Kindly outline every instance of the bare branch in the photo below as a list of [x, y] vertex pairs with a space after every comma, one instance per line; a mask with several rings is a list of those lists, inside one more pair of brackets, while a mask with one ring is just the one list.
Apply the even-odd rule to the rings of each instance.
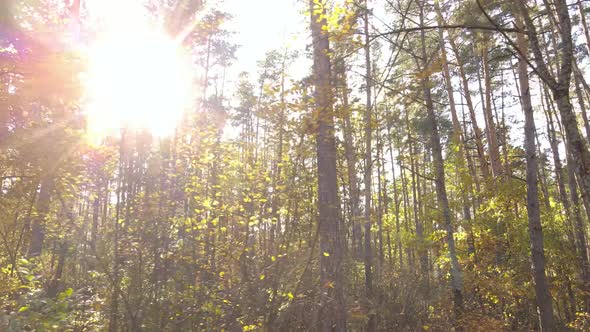
[[462, 24], [456, 24], [452, 25], [448, 25], [426, 26], [421, 26], [398, 29], [390, 30], [389, 31], [371, 35], [371, 36], [376, 37], [384, 36], [406, 32], [411, 32], [427, 30], [444, 29], [460, 29], [483, 30], [501, 32], [505, 33], [509, 32], [516, 33], [525, 33], [527, 32], [516, 28], [507, 28], [501, 27], [497, 25], [487, 26], [478, 25]]

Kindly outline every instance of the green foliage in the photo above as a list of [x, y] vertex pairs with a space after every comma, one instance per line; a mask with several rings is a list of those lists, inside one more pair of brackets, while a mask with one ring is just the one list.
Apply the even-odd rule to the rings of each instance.
[[[183, 44], [193, 52], [194, 70], [204, 74], [196, 86], [203, 94], [186, 114], [172, 137], [154, 137], [149, 133], [129, 128], [91, 144], [85, 136], [85, 113], [79, 73], [85, 68], [82, 59], [68, 50], [49, 52], [46, 43], [33, 43], [36, 31], [47, 30], [52, 44], [68, 24], [69, 10], [63, 1], [0, 1], [0, 29], [8, 25], [19, 37], [0, 35], [0, 331], [194, 331], [318, 330], [324, 310], [323, 296], [338, 280], [322, 283], [320, 261], [344, 256], [344, 265], [337, 268], [344, 285], [348, 329], [364, 330], [374, 315], [378, 330], [420, 331], [451, 331], [459, 326], [468, 331], [537, 330], [538, 319], [532, 273], [525, 162], [518, 119], [520, 113], [511, 50], [496, 31], [485, 29], [435, 29], [434, 8], [429, 1], [369, 1], [371, 53], [374, 80], [371, 160], [364, 160], [365, 81], [359, 70], [364, 64], [361, 31], [365, 2], [314, 0], [311, 10], [327, 23], [321, 28], [329, 37], [335, 123], [337, 174], [341, 212], [338, 235], [345, 250], [327, 250], [320, 246], [318, 198], [317, 144], [318, 116], [313, 74], [297, 72], [305, 50], [280, 49], [267, 52], [252, 72], [240, 74], [236, 82], [224, 82], [238, 53], [226, 24], [232, 16], [217, 9], [202, 14]], [[587, 236], [587, 215], [582, 200], [572, 207], [569, 167], [558, 170], [549, 153], [567, 161], [558, 143], [557, 151], [539, 151], [539, 206], [541, 217], [546, 273], [559, 327], [588, 331], [588, 287], [583, 281], [580, 235]], [[492, 105], [501, 153], [502, 175], [484, 174], [490, 160], [487, 125], [478, 138], [475, 127], [485, 102], [484, 69], [490, 71]], [[437, 0], [445, 24], [491, 27], [476, 3]], [[447, 225], [440, 196], [425, 91], [431, 92], [443, 159], [443, 182], [449, 202], [451, 225]], [[174, 1], [161, 4], [162, 23], [175, 34], [194, 19], [200, 1]], [[366, 257], [361, 178], [368, 163], [373, 170], [369, 235], [373, 256]], [[453, 237], [462, 278], [463, 312], [454, 319], [449, 227]], [[549, 15], [534, 16], [542, 27], [552, 68], [560, 59]], [[509, 3], [482, 1], [492, 18], [508, 27], [513, 19]], [[546, 139], [564, 123], [554, 122], [554, 128], [538, 122], [539, 150], [547, 145]], [[547, 115], [555, 111], [551, 95], [533, 100]], [[449, 89], [453, 94], [461, 129], [451, 123]], [[366, 286], [366, 265], [371, 265], [374, 279], [370, 293]], [[582, 228], [574, 222], [574, 207], [581, 211]], [[29, 248], [40, 241], [42, 249], [37, 257]], [[448, 66], [452, 86], [446, 87], [444, 65]], [[483, 69], [482, 53], [487, 52], [490, 67]], [[584, 48], [583, 36], [576, 34], [577, 48]], [[535, 94], [544, 87], [531, 80]], [[551, 14], [553, 9], [534, 8], [542, 14]], [[428, 57], [424, 63], [419, 55], [423, 46]], [[19, 39], [32, 41], [20, 50]], [[439, 47], [449, 49], [444, 60]], [[420, 9], [427, 11], [420, 24]]]

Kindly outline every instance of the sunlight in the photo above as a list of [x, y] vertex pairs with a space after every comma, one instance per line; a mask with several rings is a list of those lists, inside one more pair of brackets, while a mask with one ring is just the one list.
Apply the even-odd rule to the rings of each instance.
[[171, 38], [154, 26], [143, 16], [136, 15], [132, 17], [126, 16], [124, 21], [113, 17], [106, 22], [106, 29], [100, 33], [99, 38], [88, 48], [88, 69], [84, 76], [87, 101], [88, 129], [90, 137], [101, 137], [117, 129], [124, 128], [139, 130], [146, 130], [156, 136], [167, 136], [172, 134], [184, 110], [190, 105], [192, 85], [191, 65], [187, 55], [183, 54], [181, 47]]

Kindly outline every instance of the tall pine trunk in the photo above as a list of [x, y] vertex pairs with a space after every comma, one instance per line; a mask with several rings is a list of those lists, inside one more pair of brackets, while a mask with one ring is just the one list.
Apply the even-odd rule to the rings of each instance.
[[[463, 310], [463, 287], [462, 274], [458, 260], [455, 246], [454, 231], [452, 221], [452, 215], [448, 200], [445, 182], [445, 178], [444, 163], [442, 155], [442, 150], [435, 111], [430, 88], [430, 82], [429, 75], [425, 75], [421, 82], [425, 101], [427, 114], [427, 132], [430, 133], [430, 140], [432, 151], [435, 179], [435, 186], [439, 207], [442, 211], [448, 249], [451, 262], [450, 273], [455, 315], [457, 320], [461, 319], [461, 314]], [[421, 42], [422, 70], [426, 70], [427, 64], [426, 39], [423, 28], [420, 33]], [[424, 7], [425, 3], [421, 1], [420, 10], [420, 24], [424, 27]]]
[[343, 288], [342, 270], [343, 266], [343, 255], [341, 233], [341, 226], [336, 167], [336, 149], [334, 129], [334, 118], [332, 88], [331, 65], [329, 54], [329, 37], [326, 30], [326, 3], [322, 0], [319, 5], [314, 5], [315, 0], [310, 0], [311, 26], [313, 49], [313, 80], [315, 87], [315, 106], [314, 117], [317, 121], [317, 160], [319, 225], [320, 247], [320, 292], [321, 308], [320, 319], [324, 331], [346, 331], [346, 309]]
[[372, 163], [373, 165], [372, 153], [372, 84], [373, 86], [371, 68], [370, 43], [367, 0], [364, 1], [364, 26], [365, 44], [364, 48], [366, 73], [365, 77], [366, 99], [366, 107], [364, 119], [365, 149], [364, 190], [364, 261], [365, 273], [366, 305], [369, 312], [367, 324], [367, 331], [371, 332], [376, 330], [374, 309], [370, 307], [373, 300], [373, 257], [371, 239], [371, 232], [372, 220], [371, 216], [372, 186]]
[[535, 131], [534, 114], [531, 101], [526, 59], [523, 57], [527, 52], [527, 48], [526, 41], [523, 34], [517, 34], [517, 41], [521, 55], [518, 60], [519, 82], [521, 94], [521, 102], [525, 117], [525, 136], [524, 140], [526, 167], [527, 199], [527, 212], [528, 218], [533, 276], [537, 305], [539, 310], [540, 326], [540, 331], [555, 331], [555, 326], [551, 295], [549, 291], [549, 287], [545, 273], [545, 260], [543, 238], [538, 194], [537, 163], [537, 151], [535, 141], [536, 135]]

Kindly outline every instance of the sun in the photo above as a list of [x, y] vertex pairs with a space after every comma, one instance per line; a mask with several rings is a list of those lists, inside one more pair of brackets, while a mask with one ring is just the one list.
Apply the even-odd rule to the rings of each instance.
[[146, 130], [155, 136], [172, 135], [184, 111], [191, 105], [193, 76], [189, 58], [175, 40], [142, 17], [131, 21], [128, 16], [123, 24], [113, 24], [102, 32], [97, 39], [87, 49], [87, 70], [84, 76], [84, 88], [86, 96], [86, 110], [89, 135], [94, 137], [107, 135], [112, 132], [124, 128], [136, 130]]

